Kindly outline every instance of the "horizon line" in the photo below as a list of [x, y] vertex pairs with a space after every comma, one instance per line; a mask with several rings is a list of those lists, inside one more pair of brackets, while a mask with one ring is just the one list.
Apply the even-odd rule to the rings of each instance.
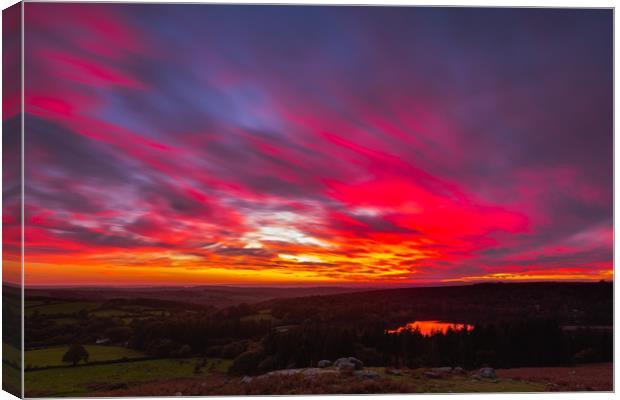
[[[43, 285], [24, 285], [24, 289], [32, 289], [36, 290], [47, 289], [141, 289], [157, 288], [184, 289], [211, 287], [216, 288], [245, 288], [286, 289], [336, 289], [340, 288], [345, 289], [383, 289], [424, 288], [458, 286], [467, 286], [483, 284], [513, 284], [536, 283], [613, 283], [613, 279], [599, 279], [595, 280], [534, 280], [512, 281], [501, 280], [485, 281], [457, 282], [437, 282], [397, 284], [373, 284], [369, 283], [327, 284], [293, 284], [289, 285], [267, 284], [196, 284], [155, 284], [121, 285], [112, 286], [103, 284], [99, 285], [95, 284]], [[3, 282], [3, 286], [9, 286], [18, 288], [23, 287], [10, 282]]]

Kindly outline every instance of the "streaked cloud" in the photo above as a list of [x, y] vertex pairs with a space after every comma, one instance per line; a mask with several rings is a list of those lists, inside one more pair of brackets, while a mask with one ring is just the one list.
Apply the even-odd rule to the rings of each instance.
[[[27, 282], [31, 284], [60, 283], [225, 283], [338, 282], [425, 283], [497, 280], [604, 279], [612, 278], [612, 13], [608, 10], [217, 6], [30, 3], [26, 5], [26, 116]], [[8, 114], [4, 126], [15, 126], [17, 115]]]

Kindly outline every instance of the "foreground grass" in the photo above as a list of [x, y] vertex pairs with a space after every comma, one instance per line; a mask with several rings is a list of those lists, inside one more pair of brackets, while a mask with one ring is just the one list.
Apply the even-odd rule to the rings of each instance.
[[593, 363], [587, 364], [553, 367], [535, 367], [498, 370], [498, 374], [500, 378], [512, 379], [526, 381], [533, 381], [548, 384], [552, 391], [613, 391], [613, 373], [614, 369], [612, 363]]
[[[47, 348], [26, 351], [25, 356], [25, 364], [27, 368], [34, 368], [51, 366], [68, 365], [62, 362], [62, 357], [70, 346], [59, 346]], [[116, 346], [84, 345], [89, 354], [89, 362], [105, 361], [126, 359], [145, 357], [143, 353], [123, 347]]]
[[22, 396], [21, 395], [21, 375], [20, 370], [6, 362], [2, 362], [2, 389], [18, 397]]
[[283, 395], [310, 394], [352, 394], [403, 393], [461, 393], [500, 392], [543, 392], [548, 390], [546, 385], [539, 383], [519, 381], [509, 379], [483, 380], [474, 380], [467, 376], [452, 376], [441, 379], [432, 379], [416, 373], [400, 376], [386, 375], [383, 368], [372, 368], [366, 368], [379, 373], [380, 377], [376, 379], [364, 379], [352, 376], [332, 375], [327, 375], [311, 377], [295, 376], [278, 376], [256, 379], [247, 385], [229, 385], [223, 388], [208, 394]]
[[547, 386], [541, 383], [502, 379], [494, 380], [482, 380], [478, 381], [463, 377], [454, 377], [456, 378], [438, 380], [425, 378], [411, 380], [415, 388], [417, 393], [461, 393], [494, 392], [513, 393], [522, 392], [543, 392], [548, 390]]
[[194, 366], [203, 359], [197, 358], [191, 359], [169, 359], [140, 361], [101, 365], [69, 367], [35, 371], [26, 371], [25, 376], [26, 397], [75, 396], [86, 393], [123, 387], [137, 383], [167, 379], [208, 376], [213, 369], [221, 372], [226, 371], [230, 364], [229, 360], [210, 359], [199, 375], [194, 373]]
[[435, 379], [427, 377], [423, 375], [423, 370], [415, 370], [403, 376], [387, 375], [384, 368], [372, 368], [384, 378], [394, 381], [406, 382], [414, 387], [414, 392], [419, 393], [464, 393], [487, 392], [540, 392], [549, 390], [544, 383], [507, 379], [489, 379], [475, 380], [467, 375], [454, 375], [440, 379]]
[[126, 310], [118, 309], [106, 309], [104, 310], [98, 310], [90, 312], [90, 315], [94, 315], [95, 316], [104, 318], [107, 317], [126, 317], [134, 315], [130, 312]]
[[339, 373], [322, 374], [307, 376], [302, 374], [284, 375], [266, 375], [254, 378], [249, 382], [242, 381], [241, 377], [234, 377], [215, 374], [201, 379], [168, 379], [117, 390], [90, 393], [93, 396], [171, 396], [181, 394], [187, 396], [258, 395], [306, 395], [329, 394], [379, 394], [402, 393], [464, 393], [487, 392], [538, 392], [547, 390], [545, 385], [534, 383], [509, 380], [490, 380], [474, 381], [466, 376], [450, 377], [443, 379], [433, 379], [413, 374], [408, 371], [406, 375], [395, 377], [380, 376], [373, 379], [366, 379], [352, 375], [343, 375]]

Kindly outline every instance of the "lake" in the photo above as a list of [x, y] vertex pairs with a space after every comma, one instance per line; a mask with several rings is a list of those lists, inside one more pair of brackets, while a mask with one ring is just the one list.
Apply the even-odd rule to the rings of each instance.
[[449, 329], [456, 330], [473, 330], [473, 325], [468, 324], [448, 322], [433, 320], [428, 320], [426, 321], [418, 321], [410, 322], [402, 326], [392, 329], [385, 330], [389, 334], [397, 334], [406, 331], [412, 331], [419, 330], [422, 335], [428, 336], [436, 332], [446, 333]]

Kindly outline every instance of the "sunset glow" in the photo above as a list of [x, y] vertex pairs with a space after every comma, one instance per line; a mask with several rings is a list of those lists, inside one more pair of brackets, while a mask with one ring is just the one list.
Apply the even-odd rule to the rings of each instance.
[[[447, 8], [265, 7], [26, 3], [25, 138], [26, 148], [25, 279], [26, 285], [357, 284], [445, 284], [486, 281], [573, 280], [612, 279], [612, 50], [609, 15], [592, 10], [545, 10], [532, 9], [457, 11]], [[5, 252], [17, 254], [19, 236], [5, 236]], [[19, 229], [19, 221], [7, 217], [6, 230]], [[15, 112], [5, 116], [5, 124], [20, 116]]]
[[416, 321], [408, 323], [400, 327], [385, 331], [389, 334], [398, 334], [404, 332], [414, 332], [418, 331], [423, 335], [427, 336], [437, 332], [445, 333], [451, 330], [457, 331], [462, 330], [470, 331], [474, 328], [472, 325], [446, 322], [432, 320], [430, 321]]

